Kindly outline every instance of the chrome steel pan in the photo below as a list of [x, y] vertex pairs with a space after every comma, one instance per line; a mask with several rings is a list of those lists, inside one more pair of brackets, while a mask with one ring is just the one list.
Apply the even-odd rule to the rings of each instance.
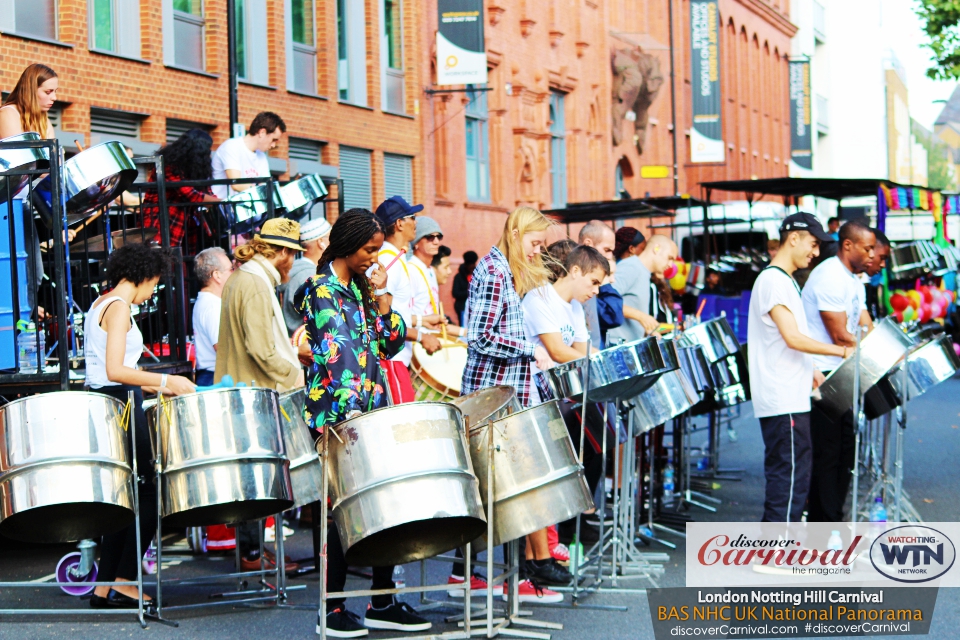
[[[911, 350], [906, 359], [907, 365], [907, 401], [919, 396], [940, 383], [954, 376], [960, 368], [960, 359], [954, 349], [952, 340], [947, 334], [941, 334], [936, 337], [926, 341]], [[894, 409], [903, 403], [904, 395], [902, 391], [903, 381], [903, 361], [866, 393], [864, 400], [864, 410], [868, 419], [874, 419]]]
[[281, 427], [285, 450], [290, 463], [289, 467], [293, 494], [294, 507], [300, 507], [321, 500], [322, 466], [316, 449], [312, 434], [303, 417], [306, 389], [301, 388], [280, 395]]
[[[894, 318], [888, 317], [875, 325], [874, 329], [861, 341], [860, 389], [863, 394], [882, 379], [906, 354], [914, 344], [913, 340], [901, 329]], [[820, 388], [820, 398], [813, 401], [816, 407], [830, 417], [837, 419], [852, 407], [855, 372], [855, 356], [850, 356], [829, 374]]]
[[276, 187], [271, 191], [266, 184], [256, 184], [243, 191], [232, 193], [227, 199], [233, 209], [232, 225], [256, 226], [260, 219], [268, 213], [268, 198], [273, 197], [274, 209], [280, 209], [281, 203]]
[[359, 566], [384, 566], [428, 558], [461, 546], [478, 537], [487, 527], [459, 408], [447, 403], [411, 403], [376, 410], [333, 426], [335, 434], [328, 435], [329, 457], [328, 474], [334, 519], [341, 537], [348, 563]]
[[551, 389], [557, 398], [576, 398], [582, 396], [588, 359], [590, 364], [590, 388], [587, 401], [602, 402], [635, 395], [639, 390], [652, 384], [654, 380], [644, 381], [644, 377], [662, 373], [666, 368], [657, 339], [651, 337], [607, 348], [587, 358], [582, 358], [555, 366], [546, 372]]
[[480, 486], [480, 496], [486, 501], [490, 473], [488, 460], [489, 430], [493, 429], [494, 501], [494, 546], [510, 541], [575, 516], [591, 508], [593, 503], [584, 474], [556, 401], [550, 401], [470, 430], [470, 453]]
[[924, 260], [924, 256], [921, 255], [916, 243], [911, 242], [893, 247], [889, 259], [891, 275], [894, 280], [912, 280], [925, 274], [927, 270]]
[[[131, 454], [124, 425], [121, 421], [124, 405], [112, 397], [96, 393], [74, 392], [50, 392], [17, 400], [0, 408], [0, 535], [29, 542], [56, 543], [96, 537], [120, 530], [134, 520]], [[149, 474], [150, 470], [140, 469], [140, 473]]]
[[739, 352], [740, 345], [726, 318], [721, 316], [693, 326], [685, 330], [680, 339], [682, 345], [696, 344], [701, 346], [708, 361], [712, 363], [717, 362], [721, 359]]
[[701, 399], [696, 390], [682, 370], [675, 370], [662, 375], [651, 387], [633, 399], [634, 433], [638, 435], [646, 432], [685, 412]]
[[472, 429], [492, 420], [498, 420], [523, 409], [513, 387], [499, 385], [478, 390], [468, 395], [455, 398], [450, 402], [460, 409], [463, 415], [465, 423]]
[[[10, 148], [8, 149], [0, 149], [0, 172], [29, 171], [40, 169], [45, 169], [49, 167], [49, 151], [45, 148]], [[8, 196], [17, 194], [32, 178], [28, 175], [20, 176], [0, 177], [0, 202], [5, 202]], [[35, 132], [26, 132], [20, 134], [0, 139], [0, 143], [10, 143], [41, 140], [41, 136]]]
[[74, 156], [65, 162], [63, 168], [68, 222], [73, 223], [86, 217], [98, 208], [108, 203], [129, 187], [135, 180], [138, 174], [137, 168], [127, 154], [123, 145], [115, 141], [109, 141], [91, 147]]
[[204, 526], [255, 520], [286, 510], [293, 505], [290, 471], [281, 433], [279, 397], [276, 391], [263, 388], [231, 388], [205, 391], [165, 400], [146, 410], [149, 426], [160, 433], [160, 457], [162, 485], [162, 513], [166, 522], [175, 527]]
[[707, 360], [700, 345], [679, 346], [678, 350], [681, 369], [701, 399], [711, 396], [715, 386], [710, 364]]
[[309, 213], [314, 204], [324, 199], [328, 192], [321, 178], [317, 175], [307, 175], [278, 188], [281, 205], [286, 211], [286, 217], [296, 220]]

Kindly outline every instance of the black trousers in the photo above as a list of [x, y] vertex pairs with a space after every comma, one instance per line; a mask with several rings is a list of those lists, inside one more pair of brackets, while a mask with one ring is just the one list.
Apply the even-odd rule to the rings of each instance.
[[832, 419], [815, 407], [811, 412], [811, 435], [813, 447], [813, 466], [809, 498], [808, 521], [815, 522], [839, 522], [843, 520], [843, 511], [850, 484], [855, 456], [855, 436], [852, 410], [848, 410], [839, 420]]
[[[334, 523], [328, 522], [327, 564], [327, 592], [336, 592], [343, 591], [346, 583], [347, 575], [347, 565], [344, 552], [338, 530]], [[393, 575], [394, 565], [380, 567], [373, 567], [371, 589], [375, 590], [394, 588]], [[376, 608], [384, 608], [393, 603], [393, 595], [378, 595], [371, 597], [371, 605]], [[327, 601], [328, 606], [327, 611], [331, 611], [343, 605], [346, 598], [335, 598]]]
[[[133, 390], [135, 394], [133, 415], [136, 425], [131, 431], [136, 437], [138, 471], [140, 476], [137, 486], [139, 493], [141, 552], [145, 552], [156, 531], [157, 525], [157, 494], [154, 481], [149, 432], [145, 415], [142, 407], [143, 399], [142, 391], [139, 387], [123, 386], [96, 388], [96, 392], [112, 396], [126, 403], [128, 390]], [[130, 580], [137, 580], [137, 565], [140, 561], [137, 552], [136, 528], [133, 523], [118, 532], [104, 536], [101, 541], [98, 581], [109, 582], [120, 578]]]
[[764, 465], [766, 488], [762, 522], [800, 522], [809, 491], [813, 458], [810, 425], [810, 412], [759, 418], [765, 448]]

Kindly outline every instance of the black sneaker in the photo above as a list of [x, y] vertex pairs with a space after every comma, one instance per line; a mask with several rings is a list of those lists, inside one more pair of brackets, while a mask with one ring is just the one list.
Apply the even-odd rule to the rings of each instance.
[[571, 573], [559, 565], [553, 558], [541, 561], [531, 560], [526, 561], [526, 575], [541, 584], [555, 586], [567, 586], [573, 581], [573, 577]]
[[367, 628], [412, 632], [429, 630], [432, 624], [421, 616], [411, 607], [406, 603], [395, 601], [393, 604], [383, 609], [374, 609], [371, 604], [367, 609], [364, 624]]
[[[326, 620], [326, 635], [330, 637], [343, 638], [352, 638], [366, 636], [370, 632], [362, 625], [358, 616], [347, 610], [343, 607], [339, 607], [327, 613]], [[319, 615], [316, 630], [316, 634], [321, 634], [321, 627]]]

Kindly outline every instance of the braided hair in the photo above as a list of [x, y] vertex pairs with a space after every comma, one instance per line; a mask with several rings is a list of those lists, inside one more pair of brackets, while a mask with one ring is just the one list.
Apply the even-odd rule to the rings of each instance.
[[[329, 243], [318, 261], [317, 274], [321, 274], [334, 259], [347, 257], [359, 251], [376, 233], [385, 233], [382, 224], [372, 212], [363, 208], [353, 208], [343, 213], [332, 226], [329, 237]], [[375, 299], [374, 290], [368, 279], [361, 275], [352, 274], [351, 277], [361, 293], [365, 316], [369, 319], [374, 318]]]

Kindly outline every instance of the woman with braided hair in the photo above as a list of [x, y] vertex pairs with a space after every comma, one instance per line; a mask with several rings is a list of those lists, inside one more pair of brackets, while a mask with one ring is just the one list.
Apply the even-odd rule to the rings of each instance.
[[[295, 293], [295, 303], [302, 312], [310, 355], [304, 419], [318, 438], [324, 428], [386, 405], [386, 376], [380, 362], [396, 355], [403, 348], [406, 328], [401, 316], [391, 308], [392, 296], [387, 293], [387, 274], [377, 259], [384, 240], [384, 229], [375, 215], [367, 210], [358, 208], [345, 211], [332, 227], [327, 247], [318, 261], [317, 272]], [[432, 624], [421, 617], [408, 605], [397, 600], [391, 595], [376, 595], [372, 599], [363, 621], [345, 608], [345, 598], [329, 599], [325, 633], [331, 637], [359, 637], [367, 634], [367, 628], [407, 631], [426, 631]], [[338, 529], [329, 523], [327, 581], [328, 591], [342, 592], [346, 582], [347, 566]], [[373, 567], [372, 590], [393, 589], [393, 566]], [[321, 621], [318, 616], [318, 634]]]

